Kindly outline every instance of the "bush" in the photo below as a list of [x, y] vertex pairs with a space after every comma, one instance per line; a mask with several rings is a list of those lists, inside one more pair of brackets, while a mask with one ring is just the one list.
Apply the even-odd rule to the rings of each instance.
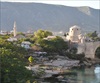
[[85, 55], [84, 53], [80, 54], [72, 54], [69, 52], [67, 52], [66, 55], [69, 59], [81, 60], [82, 59], [86, 56]]

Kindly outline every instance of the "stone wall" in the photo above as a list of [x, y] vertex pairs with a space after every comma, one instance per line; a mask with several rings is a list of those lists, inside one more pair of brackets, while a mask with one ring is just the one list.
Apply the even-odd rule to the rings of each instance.
[[95, 58], [95, 54], [96, 50], [100, 45], [100, 41], [96, 41], [98, 42], [87, 42], [84, 44], [78, 44], [78, 54], [84, 52], [85, 53], [85, 57], [90, 58]]

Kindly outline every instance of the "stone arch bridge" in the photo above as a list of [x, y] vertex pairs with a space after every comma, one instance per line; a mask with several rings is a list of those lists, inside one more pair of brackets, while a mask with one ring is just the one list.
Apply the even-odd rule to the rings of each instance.
[[85, 53], [85, 57], [90, 58], [96, 58], [95, 53], [97, 49], [100, 45], [100, 41], [96, 41], [94, 42], [86, 42], [83, 44], [78, 44], [78, 53], [83, 53], [81, 52]]

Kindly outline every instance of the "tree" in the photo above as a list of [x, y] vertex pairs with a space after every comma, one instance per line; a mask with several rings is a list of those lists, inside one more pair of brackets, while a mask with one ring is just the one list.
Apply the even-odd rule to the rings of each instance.
[[91, 32], [86, 35], [89, 37], [97, 37], [97, 32], [95, 31], [93, 32]]
[[33, 61], [34, 63], [34, 59], [31, 55], [28, 59], [31, 65], [32, 65]]
[[86, 35], [87, 36], [91, 38], [91, 39], [95, 41], [100, 40], [100, 37], [99, 39], [98, 35], [96, 31], [92, 32], [91, 32]]
[[92, 34], [92, 37], [97, 37], [98, 36], [96, 31], [95, 30]]
[[26, 35], [22, 32], [19, 32], [16, 34], [21, 35], [25, 36]]
[[14, 45], [10, 42], [8, 42], [3, 39], [1, 39], [0, 44], [0, 59], [1, 63], [0, 61], [1, 72], [0, 74], [1, 78], [0, 78], [2, 83], [26, 83], [27, 80], [31, 80], [33, 79], [32, 77], [32, 73], [31, 71], [26, 69], [25, 66], [27, 65], [27, 61], [24, 57], [24, 56], [26, 52], [23, 48], [18, 47]]
[[34, 38], [36, 41], [44, 38], [52, 35], [52, 32], [51, 32], [44, 30], [39, 30], [35, 32], [34, 33]]
[[76, 54], [77, 52], [77, 48], [73, 47], [70, 49], [70, 53], [72, 54]]
[[62, 38], [57, 36], [58, 37], [53, 38], [49, 40], [47, 40], [41, 39], [39, 42], [40, 46], [42, 47], [44, 51], [49, 52], [53, 52], [62, 53], [62, 52], [67, 50], [68, 49], [68, 45]]

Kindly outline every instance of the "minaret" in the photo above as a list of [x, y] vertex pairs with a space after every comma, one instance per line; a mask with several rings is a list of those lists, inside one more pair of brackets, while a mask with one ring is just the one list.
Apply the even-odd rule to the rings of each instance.
[[14, 38], [17, 34], [16, 26], [16, 22], [14, 22], [13, 33]]

